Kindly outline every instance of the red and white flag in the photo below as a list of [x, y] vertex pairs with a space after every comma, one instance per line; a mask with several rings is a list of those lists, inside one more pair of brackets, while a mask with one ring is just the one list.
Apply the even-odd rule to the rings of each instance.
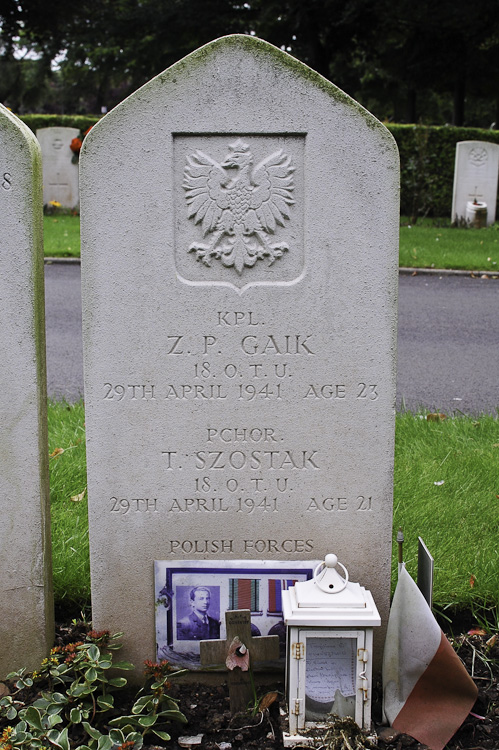
[[436, 621], [425, 599], [406, 569], [402, 565], [392, 604], [388, 625], [383, 661], [383, 697], [385, 718], [394, 729], [411, 736], [434, 750], [441, 750], [461, 725], [473, 706], [477, 696], [477, 688]]

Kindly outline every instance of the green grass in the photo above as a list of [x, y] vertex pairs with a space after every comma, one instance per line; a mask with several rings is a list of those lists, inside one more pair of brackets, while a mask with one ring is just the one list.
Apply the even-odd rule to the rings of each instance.
[[[451, 607], [476, 609], [483, 606], [499, 604], [499, 554], [497, 542], [499, 527], [499, 420], [491, 415], [476, 417], [461, 416], [435, 422], [426, 420], [425, 416], [408, 413], [397, 414], [394, 492], [394, 536], [401, 525], [405, 536], [404, 555], [409, 572], [415, 577], [417, 573], [417, 537], [421, 535], [435, 560], [435, 578], [434, 601], [437, 608]], [[394, 581], [396, 566], [394, 559], [393, 576]]]
[[45, 257], [80, 257], [80, 216], [61, 213], [44, 216], [44, 253]]
[[55, 603], [71, 607], [88, 605], [90, 598], [90, 583], [87, 505], [86, 491], [82, 500], [75, 500], [86, 488], [86, 462], [84, 416], [84, 409], [82, 401], [70, 405], [65, 402], [48, 401], [49, 455], [62, 448], [64, 452], [49, 458], [54, 589]]
[[480, 229], [451, 227], [447, 221], [447, 226], [438, 226], [438, 222], [426, 220], [416, 225], [410, 225], [402, 220], [400, 231], [400, 245], [399, 260], [400, 266], [448, 269], [481, 270], [499, 273], [499, 224]]
[[[476, 609], [499, 605], [499, 554], [497, 540], [499, 528], [499, 420], [489, 415], [477, 418], [460, 416], [435, 422], [426, 420], [425, 415], [406, 412], [397, 415], [394, 490], [394, 537], [400, 525], [405, 536], [404, 554], [410, 574], [416, 576], [418, 535], [422, 537], [435, 559], [434, 601], [437, 608]], [[65, 451], [50, 460], [54, 584], [56, 601], [67, 608], [88, 606], [90, 599], [88, 545], [87, 499], [73, 500], [86, 489], [84, 426], [84, 411], [82, 401], [72, 405], [62, 402], [49, 402], [49, 452], [61, 448]], [[396, 581], [396, 550], [394, 550], [392, 581]]]
[[[407, 267], [422, 267], [446, 269], [482, 270], [499, 273], [499, 223], [488, 228], [481, 229], [451, 228], [448, 221], [428, 219], [420, 221], [415, 225], [409, 226], [407, 219], [402, 218], [400, 230], [400, 265]], [[44, 249], [46, 257], [80, 257], [80, 216], [56, 212], [55, 214], [44, 216]]]

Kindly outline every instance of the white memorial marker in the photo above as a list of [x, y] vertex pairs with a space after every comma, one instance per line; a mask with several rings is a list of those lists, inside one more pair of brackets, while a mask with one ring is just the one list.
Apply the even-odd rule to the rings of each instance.
[[204, 46], [149, 82], [102, 119], [87, 136], [81, 156], [82, 257], [85, 381], [93, 619], [95, 627], [127, 631], [126, 656], [138, 665], [155, 653], [152, 560], [238, 559], [316, 560], [334, 548], [354, 576], [371, 590], [384, 619], [389, 605], [396, 364], [399, 163], [395, 141], [383, 125], [334, 85], [282, 51], [250, 36], [231, 36]]
[[486, 225], [494, 224], [496, 212], [499, 160], [499, 145], [490, 142], [474, 141], [463, 141], [456, 144], [456, 152], [452, 210], [452, 222], [459, 222], [463, 220], [473, 222], [474, 211], [473, 204], [479, 209], [484, 203], [487, 213]]
[[76, 128], [62, 127], [50, 127], [36, 130], [36, 135], [40, 143], [42, 151], [43, 175], [43, 203], [46, 205], [53, 201], [60, 203], [62, 207], [71, 209], [78, 206], [79, 198], [78, 163], [73, 162], [73, 153], [70, 147], [73, 138], [78, 137], [80, 131]]

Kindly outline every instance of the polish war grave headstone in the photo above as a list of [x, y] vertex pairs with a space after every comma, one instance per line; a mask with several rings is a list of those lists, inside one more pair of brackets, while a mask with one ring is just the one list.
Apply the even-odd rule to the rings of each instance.
[[51, 127], [47, 128], [37, 129], [36, 134], [41, 146], [42, 152], [43, 176], [43, 202], [46, 206], [52, 201], [59, 202], [63, 208], [73, 209], [78, 206], [79, 198], [78, 164], [73, 161], [73, 153], [70, 147], [72, 139], [79, 135], [79, 129], [67, 127]]
[[0, 298], [2, 323], [0, 327], [1, 371], [0, 488], [1, 523], [0, 528], [0, 678], [22, 665], [31, 670], [36, 668], [52, 646], [54, 633], [50, 543], [48, 475], [48, 453], [46, 427], [46, 398], [41, 157], [39, 145], [31, 130], [0, 104], [0, 232], [2, 239], [0, 265]]
[[465, 221], [469, 224], [488, 226], [495, 223], [497, 196], [499, 165], [499, 145], [490, 142], [480, 141], [464, 141], [456, 143], [456, 151], [452, 211], [452, 221], [458, 223]]
[[94, 627], [126, 631], [124, 656], [138, 665], [155, 654], [153, 561], [199, 561], [200, 566], [216, 560], [313, 561], [334, 551], [353, 577], [371, 590], [385, 623], [389, 608], [395, 396], [398, 245], [398, 153], [392, 136], [373, 116], [329, 82], [279, 49], [252, 37], [232, 35], [208, 44], [154, 78], [104, 117], [86, 138], [81, 156], [82, 274], [89, 515]]

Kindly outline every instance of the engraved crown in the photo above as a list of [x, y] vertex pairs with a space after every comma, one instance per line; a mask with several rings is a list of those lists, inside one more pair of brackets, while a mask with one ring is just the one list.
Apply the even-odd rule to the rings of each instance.
[[234, 142], [228, 146], [230, 152], [234, 154], [239, 153], [243, 154], [249, 152], [249, 145], [242, 140], [243, 139], [239, 139]]

